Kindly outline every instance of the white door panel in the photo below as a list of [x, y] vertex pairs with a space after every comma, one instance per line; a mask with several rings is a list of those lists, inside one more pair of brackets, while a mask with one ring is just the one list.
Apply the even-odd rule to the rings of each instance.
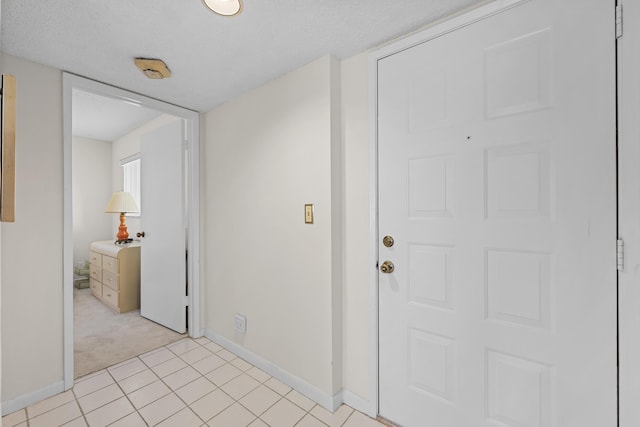
[[143, 135], [141, 141], [141, 221], [145, 236], [142, 240], [141, 257], [141, 315], [180, 333], [186, 332], [186, 308], [185, 304], [186, 286], [186, 219], [184, 206], [185, 196], [183, 133], [183, 120], [176, 121]]
[[395, 272], [379, 276], [380, 414], [404, 426], [457, 426], [571, 427], [615, 425], [616, 421], [615, 120], [613, 5], [596, 2], [533, 0], [378, 61], [379, 235], [396, 239], [392, 248], [379, 244], [380, 263], [388, 259], [395, 264]]

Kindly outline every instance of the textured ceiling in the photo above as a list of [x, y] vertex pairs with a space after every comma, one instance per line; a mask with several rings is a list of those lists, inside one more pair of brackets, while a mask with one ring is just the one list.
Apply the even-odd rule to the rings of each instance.
[[[376, 46], [482, 0], [244, 0], [244, 12], [238, 16], [226, 19], [207, 10], [199, 0], [61, 0], [53, 1], [31, 0], [2, 0], [1, 48], [3, 52], [107, 83], [197, 111], [205, 111], [326, 54], [346, 58]], [[163, 80], [148, 80], [133, 64], [133, 57], [152, 57], [164, 59], [172, 72], [172, 78]]]

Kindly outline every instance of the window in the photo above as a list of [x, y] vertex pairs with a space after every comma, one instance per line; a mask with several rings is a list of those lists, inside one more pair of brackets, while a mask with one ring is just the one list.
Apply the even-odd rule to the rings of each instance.
[[137, 214], [133, 213], [127, 215], [129, 216], [141, 216], [140, 192], [140, 167], [141, 161], [139, 153], [121, 160], [121, 164], [123, 171], [123, 191], [130, 192], [132, 195], [138, 206], [140, 213]]

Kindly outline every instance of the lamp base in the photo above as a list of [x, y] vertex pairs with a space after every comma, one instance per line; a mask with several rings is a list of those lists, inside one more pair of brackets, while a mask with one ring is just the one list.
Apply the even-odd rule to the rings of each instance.
[[121, 213], [119, 218], [120, 220], [119, 230], [116, 237], [117, 237], [117, 241], [123, 241], [127, 240], [129, 235], [127, 231], [127, 227], [125, 221], [125, 212]]

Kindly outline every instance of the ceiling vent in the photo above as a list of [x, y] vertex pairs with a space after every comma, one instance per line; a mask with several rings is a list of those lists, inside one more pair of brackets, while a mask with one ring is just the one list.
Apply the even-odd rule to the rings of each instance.
[[150, 79], [162, 79], [170, 77], [171, 73], [166, 64], [162, 60], [158, 59], [136, 58], [134, 60], [135, 65]]

